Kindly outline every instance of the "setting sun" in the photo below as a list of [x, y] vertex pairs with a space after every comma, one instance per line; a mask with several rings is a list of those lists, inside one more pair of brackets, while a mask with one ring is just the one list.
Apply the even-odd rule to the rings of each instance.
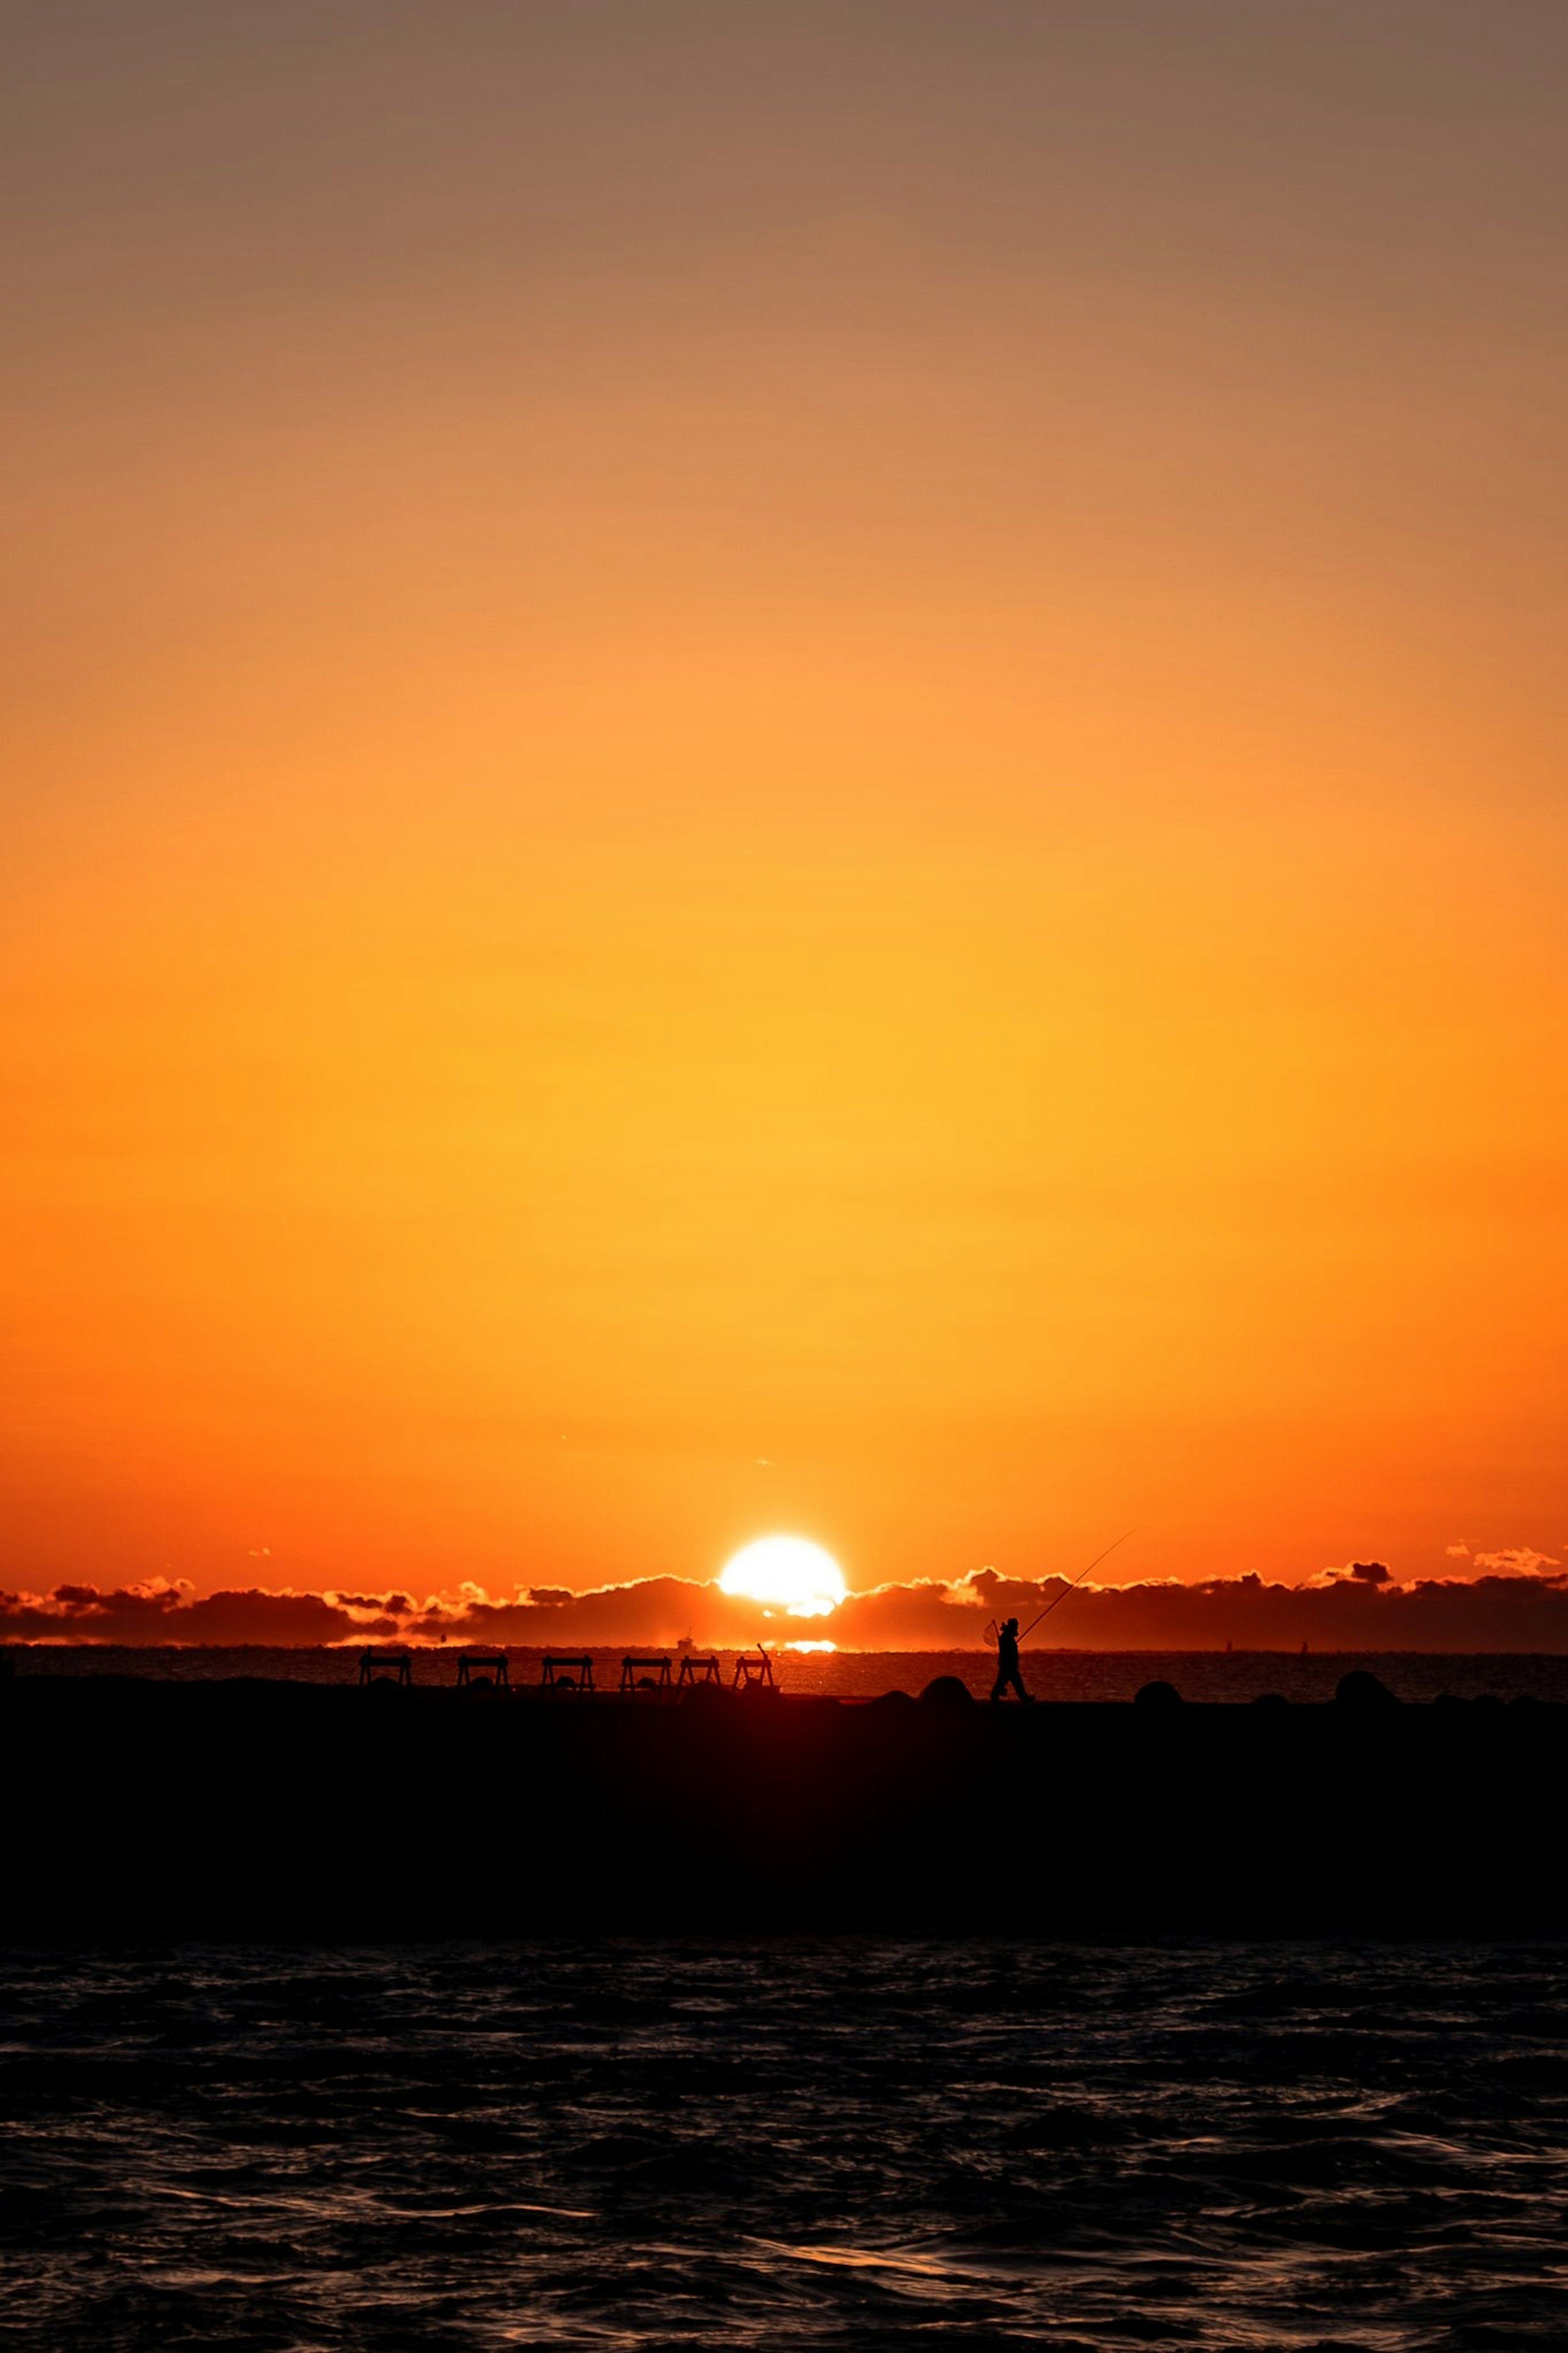
[[798, 1536], [778, 1535], [757, 1539], [734, 1555], [721, 1572], [719, 1588], [726, 1594], [780, 1608], [799, 1618], [829, 1615], [846, 1597], [844, 1574], [830, 1555], [819, 1545]]

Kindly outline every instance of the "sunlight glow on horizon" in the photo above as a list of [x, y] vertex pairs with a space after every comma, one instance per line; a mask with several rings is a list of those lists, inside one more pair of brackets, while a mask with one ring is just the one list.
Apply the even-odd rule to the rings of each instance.
[[843, 1572], [825, 1548], [805, 1538], [776, 1534], [752, 1541], [731, 1557], [717, 1580], [721, 1591], [731, 1598], [742, 1598], [783, 1609], [791, 1617], [826, 1617], [844, 1600], [847, 1589]]

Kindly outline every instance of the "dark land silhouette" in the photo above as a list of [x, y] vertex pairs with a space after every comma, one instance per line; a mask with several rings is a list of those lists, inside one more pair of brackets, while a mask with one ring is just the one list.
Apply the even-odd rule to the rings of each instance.
[[1331, 1704], [1197, 1704], [1154, 1683], [1132, 1702], [987, 1707], [953, 1677], [862, 1704], [701, 1683], [594, 1694], [558, 1672], [556, 1690], [402, 1686], [392, 1665], [365, 1686], [17, 1675], [0, 1685], [0, 1751], [12, 1799], [5, 1865], [11, 1936], [333, 1936], [838, 1927], [1051, 1934], [1356, 1929], [1503, 1933], [1568, 1928], [1568, 1889], [1558, 1859], [1568, 1779], [1568, 1707], [1538, 1702], [1399, 1704], [1370, 1676], [1347, 1676]]

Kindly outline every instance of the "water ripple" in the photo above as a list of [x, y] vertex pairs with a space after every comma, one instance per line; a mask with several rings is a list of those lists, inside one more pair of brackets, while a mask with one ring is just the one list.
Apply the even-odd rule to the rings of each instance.
[[1118, 1948], [853, 1941], [720, 1945], [637, 1943], [347, 1951], [190, 1949], [134, 1957], [57, 1953], [1, 1957], [0, 2296], [8, 2339], [21, 2348], [397, 2348], [901, 2345], [932, 2337], [966, 2346], [1475, 2348], [1562, 2342], [1568, 2187], [1568, 2001], [1561, 1947], [1327, 1945]]

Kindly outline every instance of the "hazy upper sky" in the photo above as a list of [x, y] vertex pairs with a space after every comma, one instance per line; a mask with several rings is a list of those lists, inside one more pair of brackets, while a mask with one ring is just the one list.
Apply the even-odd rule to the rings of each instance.
[[1132, 1519], [1148, 1531], [1125, 1574], [1313, 1570], [1358, 1552], [1432, 1575], [1450, 1545], [1567, 1546], [1563, 849], [1568, 504], [1568, 8], [1549, 5], [1125, 4], [225, 5], [8, 5], [0, 85], [5, 554], [0, 586], [0, 1582], [143, 1575], [424, 1588], [711, 1572], [747, 1536], [793, 1526], [830, 1546], [852, 1580], [1077, 1564]]

